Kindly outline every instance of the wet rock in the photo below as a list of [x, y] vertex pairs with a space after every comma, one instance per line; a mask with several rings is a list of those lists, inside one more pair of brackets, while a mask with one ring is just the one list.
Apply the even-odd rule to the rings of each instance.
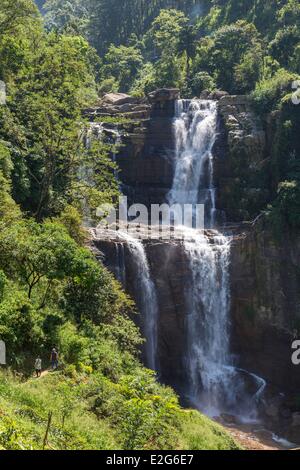
[[[186, 348], [185, 322], [186, 314], [186, 307], [182, 289], [187, 283], [189, 278], [189, 270], [185, 252], [180, 241], [166, 242], [158, 240], [145, 240], [144, 243], [151, 270], [151, 275], [155, 282], [160, 314], [157, 327], [158, 331], [158, 356], [160, 379], [163, 383], [174, 387], [184, 394], [184, 385], [187, 381], [184, 360]], [[136, 269], [126, 243], [112, 234], [107, 236], [95, 233], [91, 244], [91, 248], [97, 258], [102, 260], [115, 276], [122, 281], [125, 289], [132, 298], [137, 301], [140, 294], [136, 289]], [[125, 267], [125, 272], [121, 275], [120, 266]], [[124, 259], [120, 262], [120, 253]], [[160, 264], [156, 260], [161, 260]]]
[[300, 412], [296, 412], [298, 413], [293, 413], [292, 416], [292, 426], [295, 427], [299, 427], [300, 429]]
[[238, 424], [238, 421], [236, 416], [227, 414], [223, 414], [220, 416], [220, 420], [221, 424], [230, 425], [234, 425]]

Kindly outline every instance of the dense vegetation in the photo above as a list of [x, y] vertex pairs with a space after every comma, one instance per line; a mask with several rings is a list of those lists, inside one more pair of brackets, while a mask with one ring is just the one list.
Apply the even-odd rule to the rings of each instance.
[[[91, 212], [102, 202], [113, 202], [118, 194], [118, 186], [115, 180], [115, 167], [110, 158], [111, 146], [96, 140], [87, 139], [88, 124], [82, 118], [82, 109], [95, 101], [100, 83], [100, 59], [86, 39], [72, 31], [46, 31], [41, 16], [32, 0], [3, 0], [0, 5], [0, 79], [6, 83], [6, 97], [1, 83], [0, 135], [0, 338], [6, 342], [8, 370], [0, 373], [0, 447], [6, 449], [107, 449], [236, 448], [235, 443], [217, 426], [195, 412], [188, 413], [181, 410], [174, 392], [157, 384], [153, 373], [143, 368], [139, 360], [139, 349], [143, 341], [132, 319], [137, 313], [133, 304], [110, 273], [96, 260], [85, 246], [87, 238], [81, 222], [88, 206]], [[50, 352], [54, 345], [60, 352], [60, 370], [36, 380], [31, 379], [35, 357], [41, 356], [44, 368], [48, 368]], [[53, 415], [48, 438], [44, 440], [49, 412]]]
[[[172, 391], [158, 386], [150, 372], [143, 369], [128, 358], [123, 364], [109, 363], [107, 353], [109, 348], [102, 357], [103, 369], [88, 375], [87, 372], [76, 373], [70, 366], [63, 374], [57, 373], [38, 380], [31, 380], [26, 383], [22, 383], [8, 375], [0, 375], [0, 448], [13, 449], [42, 449], [49, 415], [53, 412], [50, 430], [45, 449], [93, 450], [115, 450], [119, 449], [138, 450], [156, 449], [213, 450], [236, 450], [237, 446], [221, 427], [194, 411], [185, 411], [179, 408], [177, 401]], [[105, 368], [105, 364], [112, 372], [112, 367], [116, 366], [113, 378]]]
[[106, 86], [123, 91], [134, 91], [141, 94], [161, 85], [170, 85], [179, 87], [188, 95], [198, 94], [205, 88], [212, 89], [217, 87], [232, 93], [241, 93], [253, 91], [259, 82], [273, 77], [277, 71], [284, 68], [291, 72], [300, 73], [300, 35], [299, 31], [300, 15], [300, 8], [297, 0], [273, 0], [267, 3], [260, 0], [237, 1], [207, 0], [182, 1], [178, 0], [125, 0], [121, 2], [117, 0], [88, 0], [84, 2], [79, 1], [47, 0], [44, 6], [46, 13], [46, 21], [49, 28], [84, 35], [100, 54], [99, 75]]
[[[275, 226], [281, 230], [280, 226], [287, 224], [295, 228], [300, 228], [300, 216], [297, 202], [300, 190], [299, 173], [298, 169], [300, 157], [298, 144], [290, 145], [297, 140], [297, 130], [299, 123], [299, 108], [291, 104], [292, 83], [300, 77], [300, 6], [298, 0], [249, 0], [245, 1], [231, 0], [195, 0], [191, 1], [161, 0], [146, 1], [142, 0], [88, 0], [84, 3], [80, 1], [47, 0], [44, 6], [46, 14], [46, 23], [49, 29], [83, 35], [98, 52], [98, 92], [121, 91], [141, 96], [158, 87], [178, 87], [185, 97], [199, 96], [204, 90], [222, 89], [232, 94], [252, 94], [255, 107], [265, 120], [271, 112], [278, 111], [271, 163], [266, 168], [267, 173], [262, 178], [268, 186], [265, 190], [270, 193], [268, 209]], [[267, 207], [255, 205], [249, 213], [251, 217]]]
[[[100, 95], [110, 91], [130, 92], [140, 97], [156, 87], [177, 86], [185, 96], [200, 95], [203, 90], [223, 89], [231, 93], [251, 93], [257, 110], [264, 117], [266, 113], [277, 113], [272, 166], [273, 202], [269, 209], [273, 219], [300, 228], [299, 201], [300, 187], [299, 108], [290, 103], [291, 83], [300, 74], [300, 7], [297, 0], [198, 1], [170, 0], [51, 0], [36, 2], [46, 15], [44, 21], [33, 0], [2, 0], [0, 4], [0, 79], [6, 83], [7, 99], [0, 107], [0, 336], [7, 344], [9, 366], [22, 374], [18, 381], [9, 373], [0, 376], [0, 445], [4, 448], [41, 448], [49, 410], [54, 412], [48, 445], [57, 448], [234, 448], [234, 444], [219, 428], [197, 414], [181, 412], [173, 391], [157, 385], [152, 374], [140, 365], [138, 350], [143, 340], [132, 319], [136, 314], [134, 305], [101, 263], [97, 263], [85, 247], [86, 235], [81, 227], [86, 206], [92, 213], [101, 202], [114, 202], [118, 192], [109, 145], [96, 140], [87, 146], [87, 125], [82, 116], [82, 109], [94, 103]], [[48, 365], [49, 352], [54, 345], [59, 349], [63, 371], [36, 381], [26, 381], [38, 353]]]

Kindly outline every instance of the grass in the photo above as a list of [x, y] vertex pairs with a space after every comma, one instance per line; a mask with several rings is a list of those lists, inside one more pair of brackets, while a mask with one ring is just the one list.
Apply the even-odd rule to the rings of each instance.
[[[128, 404], [128, 400], [120, 396], [108, 398], [105, 403], [105, 412], [99, 413], [95, 412], [95, 397], [101, 396], [101, 380], [92, 376], [68, 377], [61, 373], [50, 374], [40, 379], [32, 379], [23, 382], [7, 372], [0, 372], [0, 448], [11, 450], [37, 450], [42, 449], [50, 411], [52, 415], [52, 421], [47, 442], [46, 449], [57, 450], [120, 450], [126, 448], [123, 444], [127, 441], [122, 430], [122, 418], [117, 414], [121, 413], [122, 403]], [[162, 443], [161, 448], [168, 450], [237, 450], [238, 446], [222, 427], [195, 411], [185, 411], [175, 406], [176, 420], [176, 427], [171, 420], [161, 432], [171, 436], [172, 445]], [[120, 409], [110, 403], [114, 400], [120, 401]], [[147, 442], [142, 448], [150, 448]]]
[[181, 438], [180, 446], [182, 449], [195, 450], [238, 450], [240, 449], [236, 442], [232, 438], [225, 430], [223, 427], [212, 421], [210, 419], [194, 410], [190, 410], [187, 412], [183, 412]]

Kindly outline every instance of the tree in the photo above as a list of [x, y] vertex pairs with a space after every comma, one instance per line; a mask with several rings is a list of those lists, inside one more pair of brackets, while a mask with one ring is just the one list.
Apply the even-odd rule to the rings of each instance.
[[38, 10], [33, 1], [31, 0], [1, 0], [0, 9], [0, 39], [5, 34], [10, 34], [15, 33], [16, 29], [21, 25], [25, 25], [32, 18], [37, 18], [38, 14]]
[[207, 37], [200, 40], [193, 69], [194, 73], [202, 70], [207, 72], [215, 79], [218, 86], [226, 91], [231, 92], [238, 91], [241, 93], [249, 92], [255, 87], [255, 83], [259, 80], [263, 65], [263, 45], [255, 26], [244, 21], [238, 21], [237, 23], [220, 28], [212, 37]]
[[286, 68], [289, 67], [293, 70], [293, 63], [294, 59], [293, 52], [298, 45], [300, 45], [300, 36], [299, 29], [295, 26], [290, 26], [279, 30], [276, 34], [274, 40], [270, 44], [270, 54], [279, 62], [281, 66]]
[[150, 48], [152, 47], [155, 54], [159, 57], [168, 50], [169, 52], [174, 54], [178, 51], [180, 42], [185, 28], [187, 27], [188, 19], [182, 12], [172, 9], [170, 10], [162, 10], [157, 18], [153, 22], [147, 34], [145, 39]]
[[157, 18], [155, 19], [145, 37], [145, 44], [147, 51], [146, 55], [150, 60], [154, 61], [155, 74], [155, 82], [156, 86], [179, 86], [180, 80], [183, 73], [183, 68], [179, 57], [183, 49], [186, 50], [187, 44], [183, 45], [183, 34], [188, 22], [188, 18], [181, 12], [172, 9], [170, 10], [162, 10]]
[[118, 46], [111, 45], [104, 59], [103, 73], [105, 78], [115, 77], [119, 85], [119, 90], [122, 92], [128, 92], [130, 89], [143, 63], [143, 59], [141, 51], [134, 47]]
[[48, 293], [54, 280], [62, 280], [66, 277], [75, 275], [73, 261], [78, 249], [75, 241], [70, 238], [63, 227], [55, 224], [48, 223], [43, 225], [39, 225], [33, 222], [29, 223], [24, 222], [19, 224], [15, 224], [2, 231], [0, 240], [1, 264], [6, 271], [10, 276], [14, 276], [27, 286], [28, 299], [32, 299], [33, 289], [43, 285], [40, 308], [44, 307]]
[[81, 0], [47, 0], [43, 7], [46, 11], [45, 20], [47, 28], [56, 30], [63, 32], [86, 35], [89, 19], [89, 15], [88, 2], [83, 3]]
[[298, 26], [299, 28], [300, 22], [300, 6], [298, 1], [296, 0], [288, 0], [286, 4], [281, 8], [277, 14], [278, 19], [280, 23], [286, 27], [289, 26]]
[[129, 38], [134, 34], [140, 40], [147, 31], [155, 18], [160, 14], [161, 10], [165, 10], [171, 8], [181, 10], [185, 12], [191, 11], [196, 4], [203, 4], [203, 0], [121, 0], [89, 0], [89, 9], [90, 13], [89, 17], [90, 21], [89, 26], [89, 37], [101, 56], [104, 55], [111, 44], [118, 45], [128, 45]]
[[[1, 111], [2, 128], [1, 132], [4, 138], [13, 142], [12, 155], [14, 166], [13, 176], [14, 186], [18, 186], [19, 190], [15, 192], [16, 199], [39, 220], [50, 215], [57, 215], [70, 201], [79, 205], [85, 200], [91, 200], [92, 208], [97, 206], [102, 202], [107, 202], [117, 193], [117, 186], [113, 174], [113, 165], [109, 158], [109, 147], [99, 142], [93, 142], [89, 148], [86, 147], [84, 137], [87, 131], [81, 115], [82, 108], [96, 99], [94, 76], [94, 54], [86, 41], [81, 37], [58, 35], [52, 33], [41, 41], [39, 49], [29, 56], [30, 64], [25, 61], [14, 80], [18, 86], [11, 87], [12, 94], [9, 107]], [[84, 166], [85, 172], [94, 176], [92, 181], [80, 177], [80, 170]], [[21, 180], [27, 180], [26, 194], [20, 191]], [[103, 201], [105, 191], [109, 196]]]

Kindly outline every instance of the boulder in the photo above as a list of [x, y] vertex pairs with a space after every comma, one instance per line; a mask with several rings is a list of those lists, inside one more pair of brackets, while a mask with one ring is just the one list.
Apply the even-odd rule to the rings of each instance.
[[223, 94], [220, 99], [220, 106], [229, 106], [227, 105], [236, 106], [249, 106], [250, 100], [249, 96], [243, 95], [233, 95]]
[[163, 88], [152, 92], [148, 95], [149, 101], [152, 103], [163, 102], [170, 101], [174, 101], [180, 98], [180, 93], [178, 89], [172, 88]]
[[220, 90], [216, 90], [216, 91], [209, 93], [208, 99], [213, 100], [214, 100], [218, 101], [224, 97], [229, 96], [229, 93], [225, 91]]
[[[205, 100], [209, 99], [210, 94], [209, 90], [203, 90], [200, 95], [200, 99], [204, 99]], [[194, 98], [197, 99], [197, 98], [198, 97]]]
[[109, 93], [104, 96], [102, 100], [102, 104], [109, 105], [118, 106], [126, 104], [138, 104], [139, 100], [136, 98], [126, 94], [122, 93]]

